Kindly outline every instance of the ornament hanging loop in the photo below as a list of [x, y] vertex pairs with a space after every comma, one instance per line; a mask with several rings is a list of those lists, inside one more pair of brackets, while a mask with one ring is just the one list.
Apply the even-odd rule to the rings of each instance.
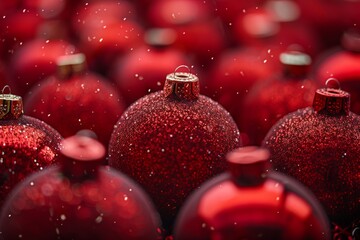
[[335, 78], [330, 78], [326, 80], [325, 84], [326, 88], [341, 89], [340, 84], [340, 82]]
[[[11, 94], [11, 89], [9, 85], [5, 85], [2, 90], [2, 94]], [[6, 89], [8, 89], [8, 93], [5, 93]]]
[[[174, 71], [174, 72], [167, 75], [163, 90], [165, 97], [180, 100], [194, 100], [198, 99], [200, 93], [199, 80], [197, 76], [191, 73], [191, 69], [185, 65], [179, 65]], [[183, 72], [177, 71], [182, 68], [186, 68], [189, 72]]]

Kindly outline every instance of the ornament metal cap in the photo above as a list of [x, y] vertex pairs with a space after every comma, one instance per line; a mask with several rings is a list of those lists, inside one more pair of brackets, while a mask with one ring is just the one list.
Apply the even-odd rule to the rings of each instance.
[[264, 148], [253, 146], [249, 146], [247, 147], [243, 147], [236, 149], [232, 152], [228, 153], [226, 157], [231, 175], [235, 179], [236, 183], [242, 186], [251, 186], [258, 185], [265, 181], [265, 177], [267, 172], [270, 167], [269, 159], [270, 155], [269, 151]]
[[341, 40], [343, 48], [344, 48], [349, 51], [356, 52], [360, 53], [360, 31], [358, 31], [354, 29], [350, 29], [346, 31], [345, 31], [343, 35]]
[[72, 75], [82, 73], [85, 69], [86, 62], [86, 58], [84, 54], [80, 53], [79, 54], [65, 55], [58, 58], [56, 63], [57, 65], [57, 71], [58, 77], [62, 79], [66, 79], [72, 76]]
[[284, 74], [287, 75], [294, 77], [304, 77], [308, 74], [310, 65], [312, 61], [310, 56], [302, 52], [298, 51], [286, 51], [282, 53], [281, 53], [279, 57], [281, 64], [282, 62]]
[[[163, 90], [165, 97], [180, 100], [194, 100], [198, 99], [200, 92], [199, 81], [198, 77], [191, 73], [191, 71], [189, 67], [185, 65], [179, 65], [173, 73], [167, 75]], [[181, 68], [186, 68], [189, 72], [176, 72]]]
[[[23, 113], [23, 105], [22, 98], [19, 96], [11, 94], [11, 90], [9, 86], [5, 85], [2, 90], [2, 92], [0, 95], [0, 119], [3, 120], [11, 120], [18, 119]], [[5, 93], [6, 89], [8, 89], [9, 93]]]
[[89, 178], [96, 176], [98, 171], [98, 167], [104, 162], [105, 154], [105, 149], [103, 145], [99, 142], [91, 137], [82, 135], [76, 135], [62, 140], [60, 154], [61, 152], [62, 161], [61, 161], [63, 173], [71, 179], [84, 179]]
[[338, 88], [326, 88], [318, 89], [315, 93], [313, 104], [313, 108], [315, 112], [334, 116], [341, 115], [348, 115], [350, 110], [350, 94], [347, 92], [340, 89], [340, 84], [338, 80], [334, 78], [331, 78], [326, 81], [326, 86], [330, 86], [331, 84], [336, 83]]

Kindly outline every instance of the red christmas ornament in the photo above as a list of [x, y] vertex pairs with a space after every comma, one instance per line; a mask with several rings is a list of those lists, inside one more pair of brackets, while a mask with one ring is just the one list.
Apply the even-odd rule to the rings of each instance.
[[329, 77], [333, 77], [337, 79], [340, 83], [342, 88], [343, 89], [351, 94], [352, 101], [351, 102], [351, 111], [357, 114], [360, 114], [360, 71], [359, 67], [360, 63], [360, 31], [348, 31], [344, 33], [342, 41], [342, 49], [334, 49], [324, 54], [322, 58], [319, 62], [317, 67], [315, 70], [316, 74], [316, 78], [322, 85], [326, 82]]
[[50, 76], [56, 73], [56, 62], [57, 58], [64, 55], [72, 54], [76, 51], [74, 46], [65, 41], [59, 40], [51, 40], [35, 39], [21, 46], [11, 60], [10, 67], [12, 82], [19, 95], [24, 96], [29, 90], [33, 86], [37, 83]]
[[342, 235], [351, 235], [351, 230], [360, 218], [360, 192], [358, 188], [360, 181], [358, 176], [360, 163], [360, 132], [357, 127], [360, 123], [360, 117], [349, 111], [349, 102], [350, 96], [347, 92], [333, 88], [323, 88], [316, 91], [312, 107], [304, 108], [285, 116], [270, 130], [263, 143], [271, 152], [271, 159], [275, 169], [290, 175], [302, 182], [312, 190], [325, 208], [336, 230], [343, 229]]
[[45, 167], [55, 162], [55, 158], [58, 153], [61, 137], [58, 132], [40, 120], [24, 115], [23, 114], [23, 104], [20, 96], [4, 93], [6, 88], [5, 86], [1, 95], [0, 93], [0, 149], [1, 153], [0, 162], [0, 207], [5, 198], [12, 188], [28, 175], [33, 172], [41, 170]]
[[35, 174], [27, 178], [15, 189], [7, 200], [0, 217], [0, 237], [4, 239], [82, 239], [160, 239], [159, 219], [150, 201], [141, 189], [131, 180], [113, 169], [101, 166], [105, 155], [105, 148], [97, 141], [85, 136], [74, 136], [63, 140], [59, 161], [61, 166], [52, 166], [40, 173]]
[[116, 58], [134, 50], [143, 43], [143, 27], [138, 22], [136, 12], [131, 2], [127, 1], [96, 1], [89, 3], [85, 2], [78, 7], [78, 14], [73, 16], [73, 24], [74, 32], [78, 39], [78, 45], [81, 51], [86, 55], [89, 65], [92, 69], [105, 75], [107, 74]]
[[174, 46], [180, 50], [186, 53], [194, 59], [200, 65], [207, 68], [212, 63], [214, 58], [218, 56], [225, 47], [225, 37], [221, 23], [214, 13], [215, 7], [211, 1], [189, 0], [158, 0], [148, 8], [148, 22], [152, 23], [152, 26], [159, 27], [168, 27], [173, 29], [177, 32], [177, 37]]
[[271, 60], [272, 57], [271, 52], [265, 51], [260, 51], [256, 48], [244, 48], [240, 49], [231, 49], [224, 51], [215, 64], [214, 68], [209, 73], [208, 81], [205, 84], [205, 94], [221, 104], [235, 119], [240, 118], [239, 103], [242, 103], [245, 96], [253, 85], [260, 80], [265, 79], [279, 71], [277, 66]]
[[177, 211], [190, 192], [196, 188], [204, 181], [225, 169], [224, 155], [230, 150], [240, 146], [239, 132], [234, 122], [228, 113], [218, 104], [209, 98], [199, 94], [199, 82], [197, 77], [190, 73], [180, 72], [176, 72], [167, 75], [164, 90], [147, 95], [136, 102], [126, 110], [117, 123], [111, 138], [109, 149], [109, 165], [119, 169], [132, 177], [141, 184], [153, 199], [164, 221], [165, 226], [170, 228]]
[[181, 211], [176, 223], [174, 237], [176, 239], [256, 239], [284, 239], [309, 240], [330, 239], [330, 233], [326, 213], [313, 195], [302, 185], [285, 175], [268, 171], [268, 163], [269, 153], [264, 149], [253, 147], [247, 147], [233, 150], [227, 157], [230, 172], [222, 174], [204, 184], [190, 196]]
[[149, 29], [145, 35], [145, 41], [147, 45], [137, 49], [119, 59], [113, 66], [113, 74], [112, 78], [117, 84], [125, 100], [127, 105], [129, 105], [150, 92], [155, 92], [161, 90], [163, 86], [162, 82], [158, 80], [170, 72], [177, 66], [189, 62], [184, 54], [177, 50], [171, 47], [176, 38], [176, 32], [170, 29]]
[[27, 10], [26, 8], [16, 11], [10, 11], [3, 14], [0, 20], [0, 37], [3, 47], [1, 55], [6, 59], [11, 58], [14, 53], [19, 48], [26, 43], [38, 36], [38, 31], [40, 26], [44, 21], [36, 12]]
[[317, 83], [309, 77], [309, 69], [311, 62], [311, 57], [301, 52], [289, 51], [281, 54], [280, 59], [283, 66], [283, 72], [274, 76], [269, 77], [268, 80], [260, 81], [252, 87], [244, 99], [244, 104], [238, 109], [243, 112], [236, 121], [242, 132], [246, 134], [251, 145], [261, 145], [263, 139], [272, 126], [281, 118], [287, 114], [301, 108], [310, 106], [313, 100], [315, 90], [317, 89]]
[[29, 92], [25, 106], [26, 111], [31, 115], [48, 123], [60, 132], [62, 136], [67, 137], [76, 134], [79, 130], [88, 129], [95, 132], [100, 142], [107, 146], [114, 126], [124, 110], [124, 106], [116, 89], [102, 77], [89, 71], [85, 71], [85, 58], [83, 54], [72, 55], [64, 56], [57, 61], [58, 69], [58, 74], [43, 81]]

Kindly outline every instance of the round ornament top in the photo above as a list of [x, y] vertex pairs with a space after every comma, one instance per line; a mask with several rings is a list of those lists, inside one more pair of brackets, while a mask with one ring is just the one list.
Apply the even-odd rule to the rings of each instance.
[[360, 51], [360, 32], [352, 29], [345, 32], [344, 33], [341, 40], [342, 41], [342, 45], [346, 50], [359, 53]]
[[[329, 87], [318, 89], [315, 93], [313, 104], [313, 108], [315, 112], [334, 116], [347, 115], [349, 114], [350, 104], [350, 94], [347, 92], [340, 89], [340, 85], [337, 79], [331, 78], [326, 81], [326, 86], [334, 86], [334, 87]], [[335, 89], [334, 82], [338, 86]]]
[[[0, 119], [3, 120], [11, 120], [18, 119], [23, 113], [23, 105], [22, 98], [19, 96], [11, 94], [11, 90], [9, 86], [7, 85], [2, 89], [2, 93], [0, 95]], [[4, 93], [8, 90], [9, 93]]]
[[236, 183], [242, 186], [251, 186], [258, 185], [264, 182], [267, 172], [270, 167], [269, 161], [270, 154], [266, 149], [252, 146], [238, 148], [227, 154], [227, 160], [229, 167], [230, 172]]
[[61, 143], [61, 150], [60, 150], [62, 158], [62, 169], [64, 174], [71, 179], [82, 179], [96, 176], [99, 166], [104, 162], [105, 152], [105, 148], [101, 143], [94, 139], [88, 136], [76, 135], [65, 139]]
[[282, 63], [285, 75], [287, 75], [295, 77], [304, 77], [308, 75], [309, 69], [310, 66], [312, 61], [310, 56], [302, 52], [298, 51], [288, 51], [281, 53], [279, 57], [281, 63]]
[[84, 54], [80, 53], [79, 54], [65, 55], [58, 58], [56, 63], [57, 65], [57, 73], [59, 78], [64, 79], [71, 77], [72, 75], [81, 73], [85, 70], [86, 62], [86, 58]]
[[[165, 97], [174, 99], [179, 100], [194, 100], [198, 99], [200, 92], [199, 80], [197, 76], [191, 73], [191, 71], [189, 67], [185, 65], [179, 65], [173, 73], [167, 75], [163, 90]], [[189, 72], [179, 72], [177, 71], [182, 68], [186, 68]]]

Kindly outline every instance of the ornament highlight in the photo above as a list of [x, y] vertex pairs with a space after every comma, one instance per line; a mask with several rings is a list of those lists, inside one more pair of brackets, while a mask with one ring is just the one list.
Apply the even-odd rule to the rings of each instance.
[[309, 190], [293, 179], [285, 175], [269, 170], [269, 152], [263, 148], [251, 147], [237, 148], [227, 155], [228, 172], [222, 174], [205, 183], [190, 196], [181, 210], [177, 219], [173, 238], [177, 240], [200, 239], [278, 239], [311, 240], [330, 239], [330, 228], [328, 224], [326, 214], [321, 206]]

